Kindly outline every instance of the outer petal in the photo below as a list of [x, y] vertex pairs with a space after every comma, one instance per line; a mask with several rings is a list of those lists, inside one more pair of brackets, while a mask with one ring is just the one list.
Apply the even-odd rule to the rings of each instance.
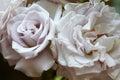
[[46, 51], [41, 52], [41, 54], [40, 54], [36, 57], [35, 58], [26, 60], [24, 59], [19, 60], [15, 67], [15, 69], [23, 72], [28, 76], [35, 77], [40, 77], [42, 72], [47, 70], [51, 68], [53, 66], [54, 62], [54, 61], [51, 55], [50, 56], [50, 51], [46, 50]]
[[1, 43], [1, 53], [2, 53], [4, 58], [7, 59], [10, 65], [15, 65], [20, 58], [20, 55], [16, 52], [14, 51], [10, 45], [9, 41], [6, 40], [8, 39], [4, 39]]

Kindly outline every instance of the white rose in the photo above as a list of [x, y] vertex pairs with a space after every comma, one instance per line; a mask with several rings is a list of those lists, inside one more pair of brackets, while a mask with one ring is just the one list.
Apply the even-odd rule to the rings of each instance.
[[[120, 17], [118, 13], [116, 13], [114, 9], [106, 5], [105, 4], [104, 2], [100, 2], [100, 0], [91, 0], [88, 2], [87, 2], [81, 4], [77, 3], [73, 4], [75, 3], [66, 4], [64, 13], [61, 19], [57, 23], [57, 34], [55, 40], [55, 42], [52, 47], [53, 51], [58, 53], [58, 63], [62, 65], [63, 66], [74, 68], [76, 75], [80, 75], [90, 73], [98, 73], [108, 68], [113, 67], [117, 64], [120, 64], [119, 62], [120, 56], [119, 51], [120, 53], [120, 48], [118, 44], [120, 35]], [[95, 65], [96, 61], [98, 66]]]
[[1, 45], [1, 52], [3, 55], [5, 59], [7, 59], [10, 65], [15, 65], [15, 69], [23, 72], [28, 76], [35, 77], [39, 77], [44, 70], [46, 70], [45, 71], [49, 69], [53, 66], [54, 62], [54, 60], [52, 56], [50, 48], [49, 49], [50, 42], [54, 36], [54, 25], [53, 21], [50, 17], [49, 13], [43, 8], [40, 5], [36, 4], [32, 4], [31, 6], [27, 7], [19, 7], [12, 11], [12, 17], [8, 21], [6, 24], [6, 35], [5, 39], [2, 40]]

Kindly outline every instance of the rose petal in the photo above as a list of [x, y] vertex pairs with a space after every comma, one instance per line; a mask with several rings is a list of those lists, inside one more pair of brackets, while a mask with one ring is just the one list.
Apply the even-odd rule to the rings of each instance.
[[[114, 46], [115, 42], [115, 39], [118, 39], [115, 37], [109, 37], [103, 36], [96, 41], [98, 42], [103, 46], [105, 47], [107, 52], [111, 50]], [[111, 44], [110, 45], [110, 43], [111, 43]]]
[[39, 47], [40, 46], [35, 46], [30, 48], [26, 48], [17, 43], [18, 42], [12, 41], [12, 48], [20, 54], [18, 55], [22, 55], [21, 56], [25, 57], [25, 59], [27, 59], [35, 56], [39, 53], [35, 52], [35, 49]]
[[4, 39], [1, 43], [1, 53], [2, 53], [4, 58], [8, 60], [10, 66], [11, 65], [15, 65], [20, 58], [20, 55], [12, 49], [10, 45], [11, 43], [8, 42], [7, 39]]
[[20, 44], [25, 47], [27, 47], [27, 46], [20, 38], [20, 36], [17, 32], [17, 26], [22, 22], [17, 21], [19, 22], [15, 22], [14, 25], [9, 24], [8, 26], [10, 27], [7, 27], [8, 35], [12, 37], [12, 39]]
[[42, 54], [41, 54], [38, 56], [32, 59], [27, 59], [29, 60], [22, 59], [16, 64], [15, 69], [23, 72], [28, 76], [39, 77], [40, 77], [42, 72], [45, 71], [46, 71], [52, 67], [54, 63], [54, 61], [51, 56], [49, 51], [43, 51]]
[[111, 55], [105, 54], [105, 59], [106, 57], [105, 62], [108, 66], [108, 67], [112, 67], [116, 65], [116, 64], [115, 60], [110, 56]]

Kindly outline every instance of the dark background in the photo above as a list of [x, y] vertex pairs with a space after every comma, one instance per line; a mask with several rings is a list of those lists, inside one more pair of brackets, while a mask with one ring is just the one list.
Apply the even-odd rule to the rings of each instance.
[[26, 76], [22, 73], [18, 71], [14, 70], [14, 68], [9, 66], [7, 62], [3, 59], [2, 55], [0, 53], [0, 80], [32, 80], [32, 79]]

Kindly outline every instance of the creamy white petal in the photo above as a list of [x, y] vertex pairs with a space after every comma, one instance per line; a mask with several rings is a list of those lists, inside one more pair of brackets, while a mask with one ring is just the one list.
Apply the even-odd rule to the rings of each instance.
[[96, 41], [98, 42], [107, 49], [105, 50], [107, 51], [111, 51], [109, 50], [113, 49], [115, 42], [115, 40], [118, 38], [114, 37], [109, 37], [103, 36]]
[[111, 55], [105, 54], [105, 59], [106, 57], [105, 62], [108, 66], [108, 67], [112, 67], [116, 65], [116, 64], [115, 60], [110, 56]]

